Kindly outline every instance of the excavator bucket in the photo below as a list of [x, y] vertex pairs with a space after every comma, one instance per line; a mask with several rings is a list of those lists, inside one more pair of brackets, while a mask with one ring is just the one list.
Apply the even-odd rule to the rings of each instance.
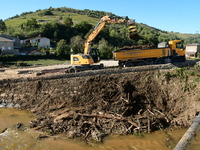
[[137, 26], [136, 28], [135, 20], [133, 19], [129, 20], [128, 20], [127, 24], [128, 22], [128, 27], [129, 37], [130, 39], [134, 39], [134, 40], [140, 37], [137, 31]]

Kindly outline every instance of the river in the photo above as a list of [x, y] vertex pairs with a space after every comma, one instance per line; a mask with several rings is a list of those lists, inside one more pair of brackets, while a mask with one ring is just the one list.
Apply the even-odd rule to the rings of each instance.
[[[96, 149], [105, 150], [164, 150], [169, 150], [173, 149], [183, 135], [187, 129], [175, 129], [161, 130], [151, 133], [131, 135], [120, 135], [110, 136], [105, 138], [102, 144], [92, 143], [87, 144], [80, 139], [67, 139], [63, 133], [59, 135], [47, 138], [37, 139], [41, 133], [39, 131], [29, 128], [29, 121], [33, 120], [37, 117], [28, 111], [8, 108], [0, 108], [0, 149], [3, 150], [98, 150]], [[200, 132], [192, 143], [190, 150], [200, 150]]]

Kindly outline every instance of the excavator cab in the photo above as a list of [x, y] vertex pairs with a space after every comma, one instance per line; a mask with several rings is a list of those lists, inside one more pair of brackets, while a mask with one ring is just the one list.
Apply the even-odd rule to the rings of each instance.
[[90, 52], [89, 53], [89, 54], [92, 58], [95, 64], [96, 63], [100, 62], [100, 53], [98, 49], [96, 48], [91, 48]]
[[82, 54], [80, 53], [71, 55], [71, 64], [74, 65], [89, 65], [100, 62], [100, 54], [98, 49], [94, 48], [92, 48], [89, 52], [89, 54]]

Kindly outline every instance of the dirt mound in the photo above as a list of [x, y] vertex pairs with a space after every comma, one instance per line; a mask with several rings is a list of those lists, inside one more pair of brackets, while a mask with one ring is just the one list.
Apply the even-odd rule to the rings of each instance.
[[199, 103], [199, 77], [195, 74], [187, 75], [179, 70], [179, 74], [168, 71], [162, 71], [164, 72], [159, 71], [154, 71], [123, 73], [117, 74], [88, 76], [82, 77], [66, 78], [63, 76], [59, 79], [54, 77], [29, 79], [25, 80], [5, 80], [1, 81], [0, 101], [11, 100], [13, 103], [18, 104], [24, 109], [28, 109], [37, 114], [38, 118], [31, 122], [31, 126], [51, 134], [64, 133], [70, 138], [77, 137], [82, 137], [87, 141], [92, 139], [96, 141], [101, 141], [104, 136], [111, 134], [131, 134], [135, 132], [150, 132], [158, 129], [162, 129], [171, 126], [169, 125], [187, 126], [192, 122], [198, 112], [200, 112]]
[[141, 49], [147, 49], [156, 48], [156, 46], [152, 43], [150, 43], [146, 45], [138, 45], [130, 46], [126, 46], [118, 50], [131, 50], [136, 49], [134, 50]]

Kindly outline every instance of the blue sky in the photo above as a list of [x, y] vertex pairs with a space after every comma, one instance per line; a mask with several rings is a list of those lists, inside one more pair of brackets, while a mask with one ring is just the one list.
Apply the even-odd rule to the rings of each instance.
[[0, 19], [4, 20], [10, 17], [12, 17], [18, 14], [19, 15], [24, 12], [28, 12], [33, 11], [33, 12], [39, 9], [46, 9], [50, 7], [56, 8], [61, 7], [66, 7], [84, 10], [82, 9], [98, 10], [102, 11], [111, 12], [119, 16], [127, 16], [131, 19], [135, 19], [139, 23], [143, 23], [148, 25], [162, 30], [183, 33], [190, 33], [194, 34], [196, 33], [200, 33], [200, 17], [199, 19], [200, 11], [200, 1], [198, 0], [138, 0], [80, 0], [36, 0], [32, 1], [18, 0], [6, 0], [1, 4], [0, 15]]

